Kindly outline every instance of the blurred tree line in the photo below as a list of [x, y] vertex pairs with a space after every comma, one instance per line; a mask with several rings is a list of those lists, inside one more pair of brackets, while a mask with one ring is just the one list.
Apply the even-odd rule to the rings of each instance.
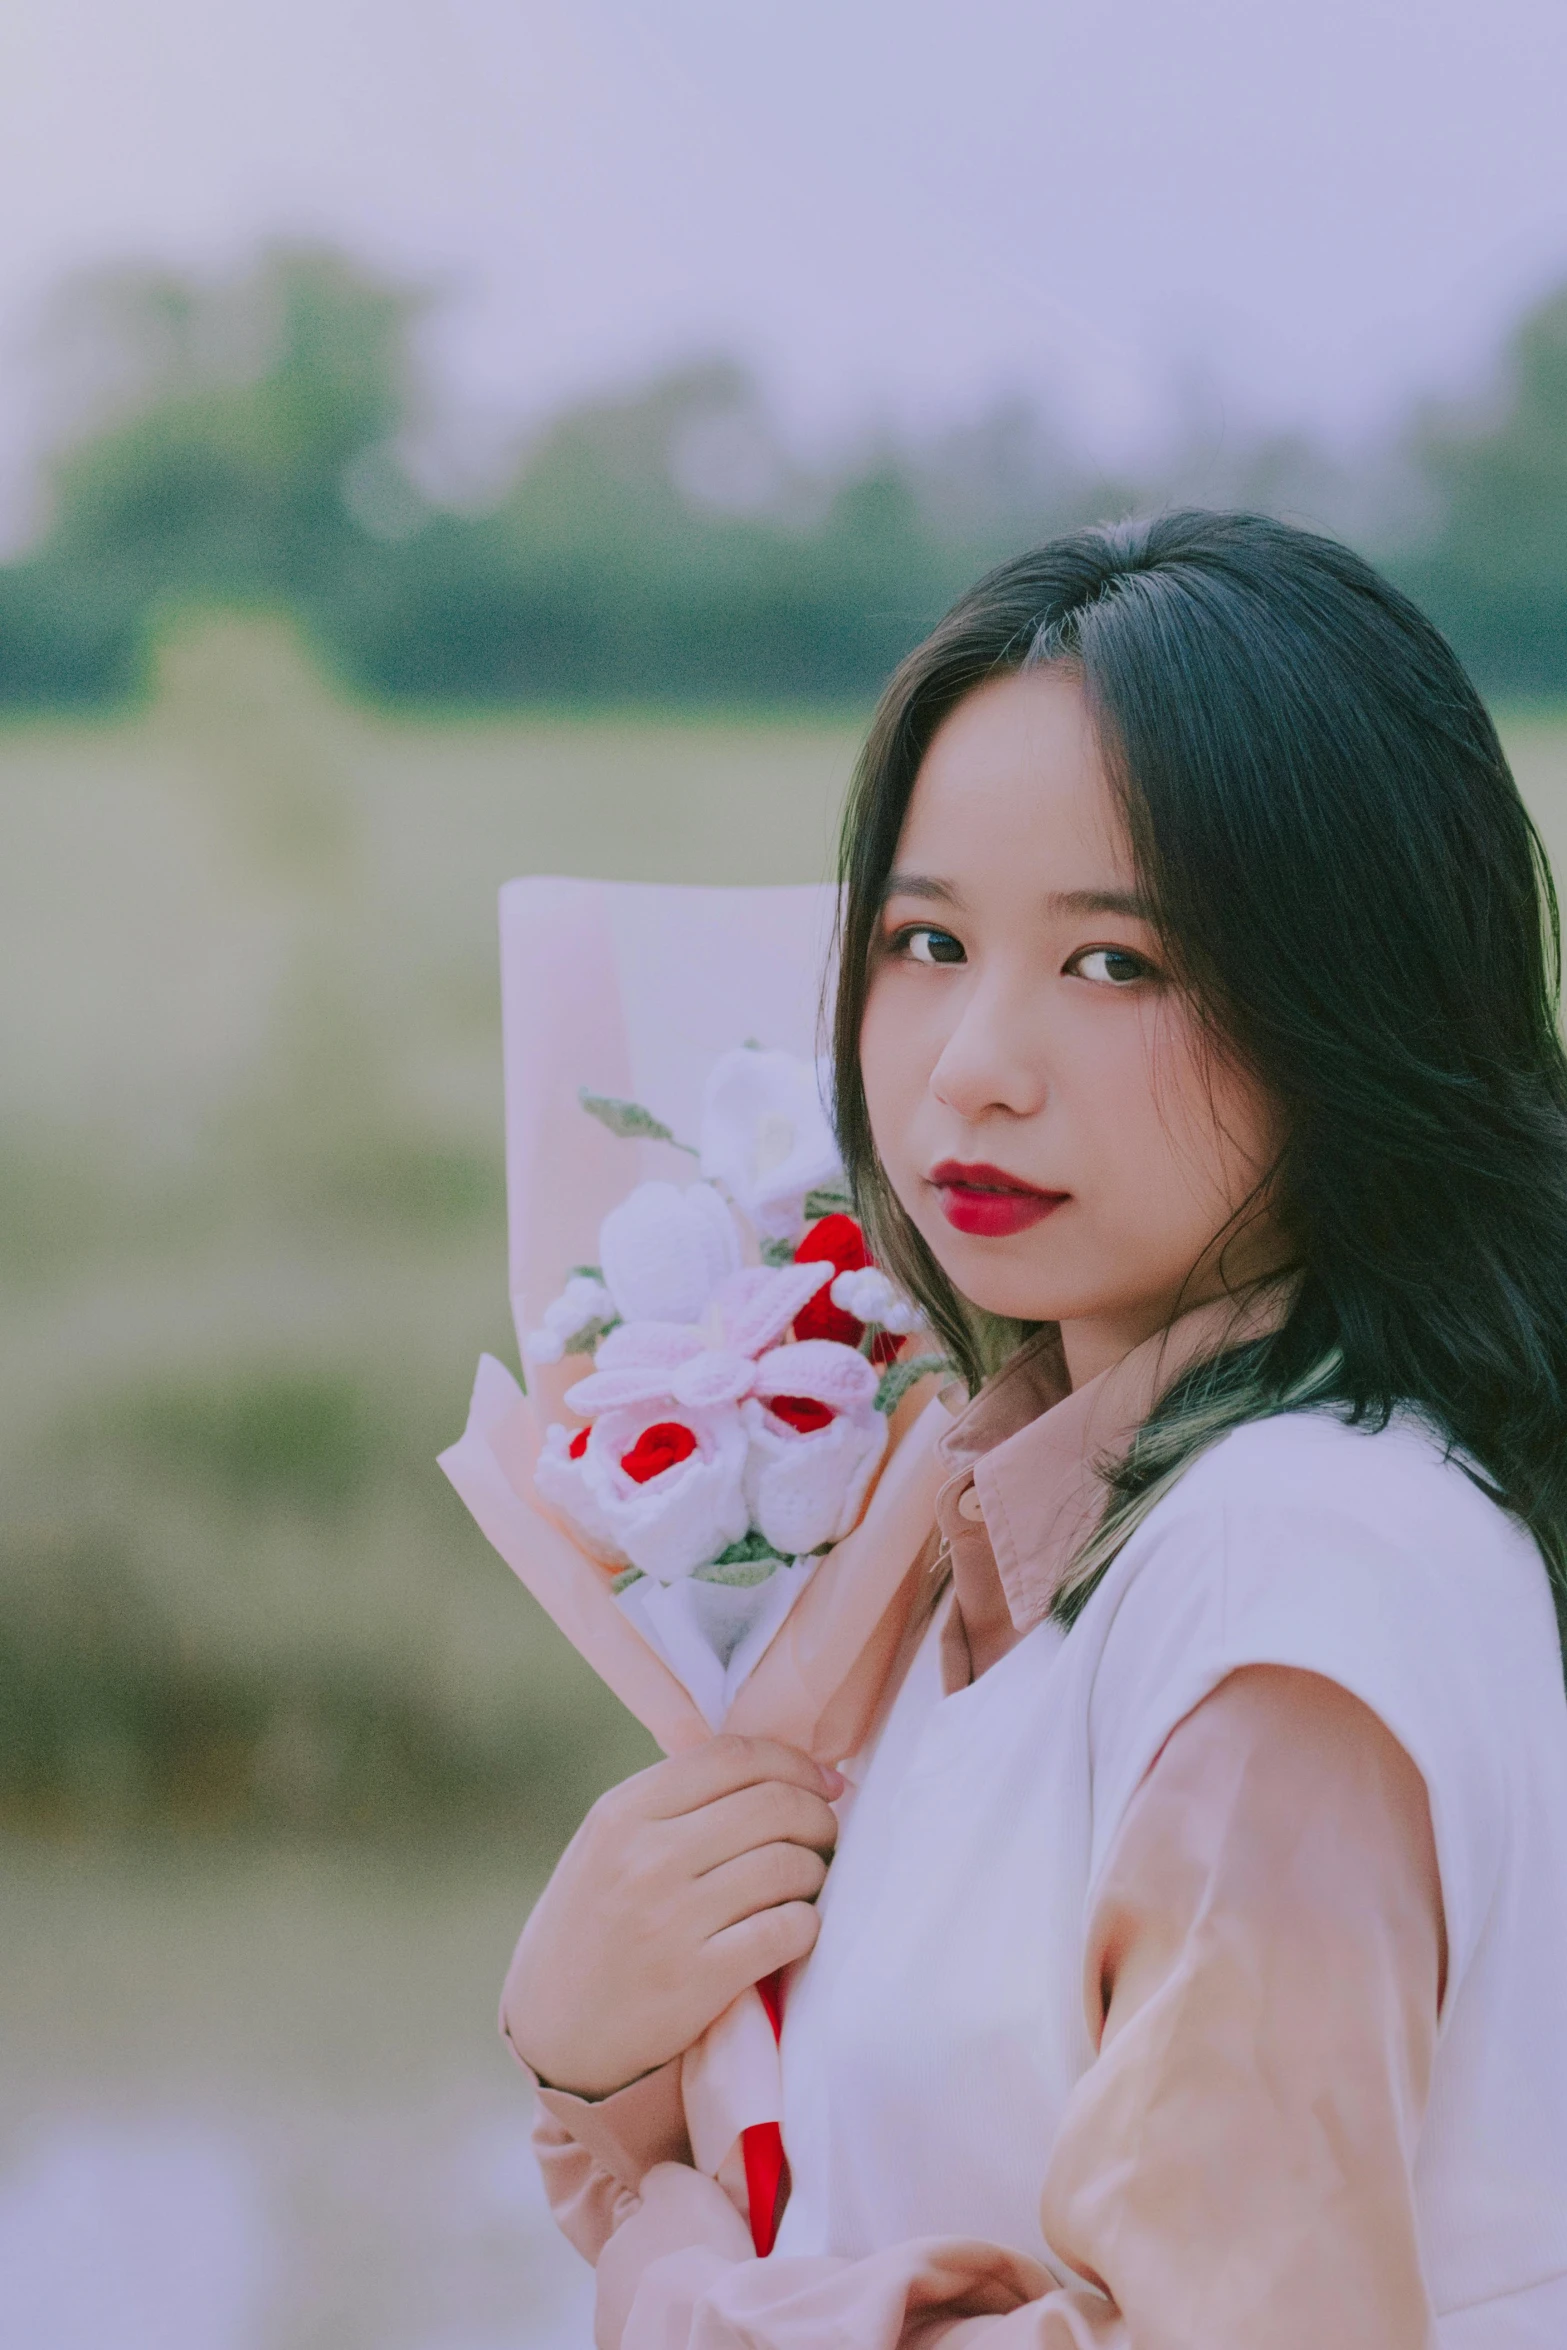
[[1375, 523], [1377, 496], [1336, 496], [1323, 460], [1291, 443], [1243, 451], [1223, 479], [1112, 482], [1086, 473], [1028, 412], [1013, 408], [918, 452], [883, 455], [833, 483], [805, 476], [781, 455], [755, 388], [738, 370], [713, 364], [566, 415], [531, 445], [486, 511], [456, 512], [426, 495], [400, 454], [419, 403], [411, 341], [421, 301], [323, 251], [275, 251], [237, 282], [203, 290], [170, 278], [121, 274], [78, 285], [62, 312], [103, 395], [65, 436], [48, 469], [46, 527], [33, 549], [0, 569], [0, 704], [108, 705], [137, 691], [158, 614], [188, 600], [284, 606], [299, 615], [337, 675], [366, 694], [410, 702], [863, 700], [964, 583], [992, 561], [1073, 522], [1181, 494], [1261, 505], [1347, 529], [1435, 613], [1491, 691], [1527, 696], [1567, 692], [1567, 292], [1537, 308], [1512, 337], [1489, 413], [1417, 419], [1398, 457], [1406, 478], [1398, 527]]

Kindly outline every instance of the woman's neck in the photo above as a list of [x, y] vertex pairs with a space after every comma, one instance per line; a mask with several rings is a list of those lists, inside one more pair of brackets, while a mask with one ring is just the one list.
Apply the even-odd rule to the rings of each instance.
[[1114, 1314], [1061, 1320], [1058, 1325], [1068, 1375], [1074, 1392], [1121, 1361], [1141, 1344], [1200, 1308], [1226, 1298], [1241, 1316], [1257, 1309], [1278, 1312], [1298, 1281], [1298, 1270], [1277, 1250], [1271, 1263], [1265, 1257], [1238, 1280], [1227, 1280], [1203, 1267], [1176, 1297], [1165, 1296]]
[[1063, 1321], [1059, 1326], [1063, 1353], [1072, 1389], [1078, 1389], [1116, 1365], [1142, 1343], [1168, 1325], [1170, 1316], [1162, 1307], [1142, 1314]]

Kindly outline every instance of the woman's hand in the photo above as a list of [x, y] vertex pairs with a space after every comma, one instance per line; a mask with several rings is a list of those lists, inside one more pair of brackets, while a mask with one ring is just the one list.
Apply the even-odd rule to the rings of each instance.
[[838, 1827], [828, 1800], [843, 1792], [841, 1777], [778, 1741], [722, 1736], [635, 1776], [599, 1799], [569, 1846], [525, 1926], [508, 1974], [501, 2008], [516, 2051], [553, 2087], [588, 2095], [604, 2095], [685, 2050], [745, 1987], [807, 1953], [818, 1931], [814, 1907]]

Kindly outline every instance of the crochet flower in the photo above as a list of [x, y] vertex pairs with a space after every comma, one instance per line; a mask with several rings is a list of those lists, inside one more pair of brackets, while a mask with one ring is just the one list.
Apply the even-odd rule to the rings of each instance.
[[599, 1245], [603, 1277], [623, 1321], [700, 1322], [714, 1291], [740, 1267], [740, 1244], [732, 1216], [718, 1192], [704, 1182], [683, 1189], [667, 1181], [648, 1181], [637, 1186], [602, 1222]]
[[704, 1091], [699, 1137], [701, 1175], [722, 1185], [763, 1239], [793, 1241], [803, 1228], [807, 1193], [842, 1181], [842, 1169], [824, 1106], [818, 1066], [785, 1053], [741, 1048], [722, 1055], [711, 1069]]
[[699, 1325], [656, 1321], [627, 1321], [607, 1336], [597, 1350], [594, 1372], [567, 1390], [566, 1402], [585, 1418], [630, 1405], [663, 1403], [700, 1408], [741, 1401], [754, 1387], [759, 1358], [777, 1346], [807, 1300], [833, 1277], [830, 1264], [805, 1264], [776, 1268], [744, 1268], [721, 1284]]
[[748, 1444], [744, 1484], [752, 1522], [782, 1556], [800, 1556], [844, 1537], [853, 1529], [888, 1439], [888, 1419], [874, 1407], [879, 1375], [860, 1353], [832, 1341], [808, 1340], [771, 1350], [757, 1365], [752, 1394], [740, 1409]]
[[543, 1448], [534, 1468], [534, 1482], [541, 1499], [570, 1527], [589, 1554], [605, 1566], [623, 1569], [631, 1563], [618, 1542], [609, 1515], [600, 1508], [595, 1492], [588, 1485], [583, 1464], [590, 1433], [586, 1427], [572, 1433], [558, 1423], [547, 1428]]
[[545, 1311], [541, 1327], [527, 1334], [524, 1351], [529, 1359], [540, 1364], [559, 1362], [567, 1351], [586, 1351], [619, 1318], [607, 1286], [595, 1276], [583, 1274], [571, 1277], [562, 1292]]
[[862, 1324], [874, 1324], [897, 1340], [926, 1326], [918, 1308], [895, 1287], [881, 1268], [869, 1263], [862, 1268], [842, 1270], [833, 1281], [829, 1294], [833, 1305]]
[[742, 1538], [749, 1526], [744, 1480], [747, 1446], [738, 1408], [732, 1402], [679, 1410], [660, 1399], [608, 1410], [572, 1439], [559, 1426], [550, 1430], [534, 1476], [540, 1493], [605, 1564], [630, 1565], [663, 1584], [680, 1580]]
[[760, 1358], [768, 1358], [807, 1299], [831, 1277], [830, 1265], [740, 1269], [720, 1284], [700, 1325], [651, 1320], [623, 1322], [602, 1341], [593, 1372], [567, 1390], [566, 1402], [592, 1423], [572, 1437], [560, 1426], [551, 1427], [534, 1475], [541, 1497], [577, 1531], [585, 1546], [605, 1564], [631, 1564], [658, 1581], [675, 1581], [716, 1558], [750, 1528], [744, 1485], [747, 1445], [738, 1407], [756, 1384]]
[[604, 1218], [599, 1235], [601, 1265], [596, 1275], [578, 1273], [545, 1311], [541, 1327], [527, 1335], [524, 1352], [534, 1363], [557, 1363], [566, 1351], [585, 1352], [618, 1321], [700, 1322], [717, 1288], [740, 1267], [740, 1244], [733, 1217], [717, 1190], [701, 1182], [682, 1189], [671, 1182], [654, 1180], [640, 1184]]
[[813, 1224], [795, 1250], [796, 1263], [823, 1261], [834, 1266], [835, 1277], [828, 1288], [811, 1299], [794, 1322], [795, 1336], [801, 1340], [823, 1339], [858, 1348], [869, 1324], [879, 1327], [870, 1349], [871, 1360], [884, 1365], [896, 1357], [903, 1337], [920, 1325], [921, 1316], [872, 1262], [858, 1221], [846, 1213], [833, 1213]]

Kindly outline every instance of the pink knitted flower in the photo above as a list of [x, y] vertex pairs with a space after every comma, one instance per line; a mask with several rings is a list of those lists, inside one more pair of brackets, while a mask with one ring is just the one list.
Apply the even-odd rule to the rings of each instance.
[[627, 1321], [609, 1334], [597, 1348], [594, 1372], [567, 1390], [566, 1402], [585, 1417], [627, 1405], [664, 1401], [677, 1406], [703, 1407], [741, 1401], [754, 1386], [758, 1358], [777, 1345], [804, 1304], [834, 1277], [831, 1263], [752, 1268], [734, 1273], [720, 1285], [701, 1323], [693, 1325], [663, 1321]]
[[737, 1406], [731, 1401], [681, 1408], [660, 1397], [605, 1410], [575, 1439], [552, 1427], [534, 1474], [539, 1492], [606, 1564], [629, 1564], [660, 1583], [679, 1580], [716, 1557], [745, 1534], [749, 1522], [744, 1490], [746, 1442]]
[[783, 1556], [801, 1556], [847, 1535], [856, 1523], [872, 1476], [886, 1447], [889, 1423], [875, 1407], [878, 1378], [874, 1367], [856, 1351], [831, 1340], [808, 1340], [769, 1351], [757, 1365], [752, 1395], [740, 1408], [748, 1444], [744, 1486], [752, 1523]]

